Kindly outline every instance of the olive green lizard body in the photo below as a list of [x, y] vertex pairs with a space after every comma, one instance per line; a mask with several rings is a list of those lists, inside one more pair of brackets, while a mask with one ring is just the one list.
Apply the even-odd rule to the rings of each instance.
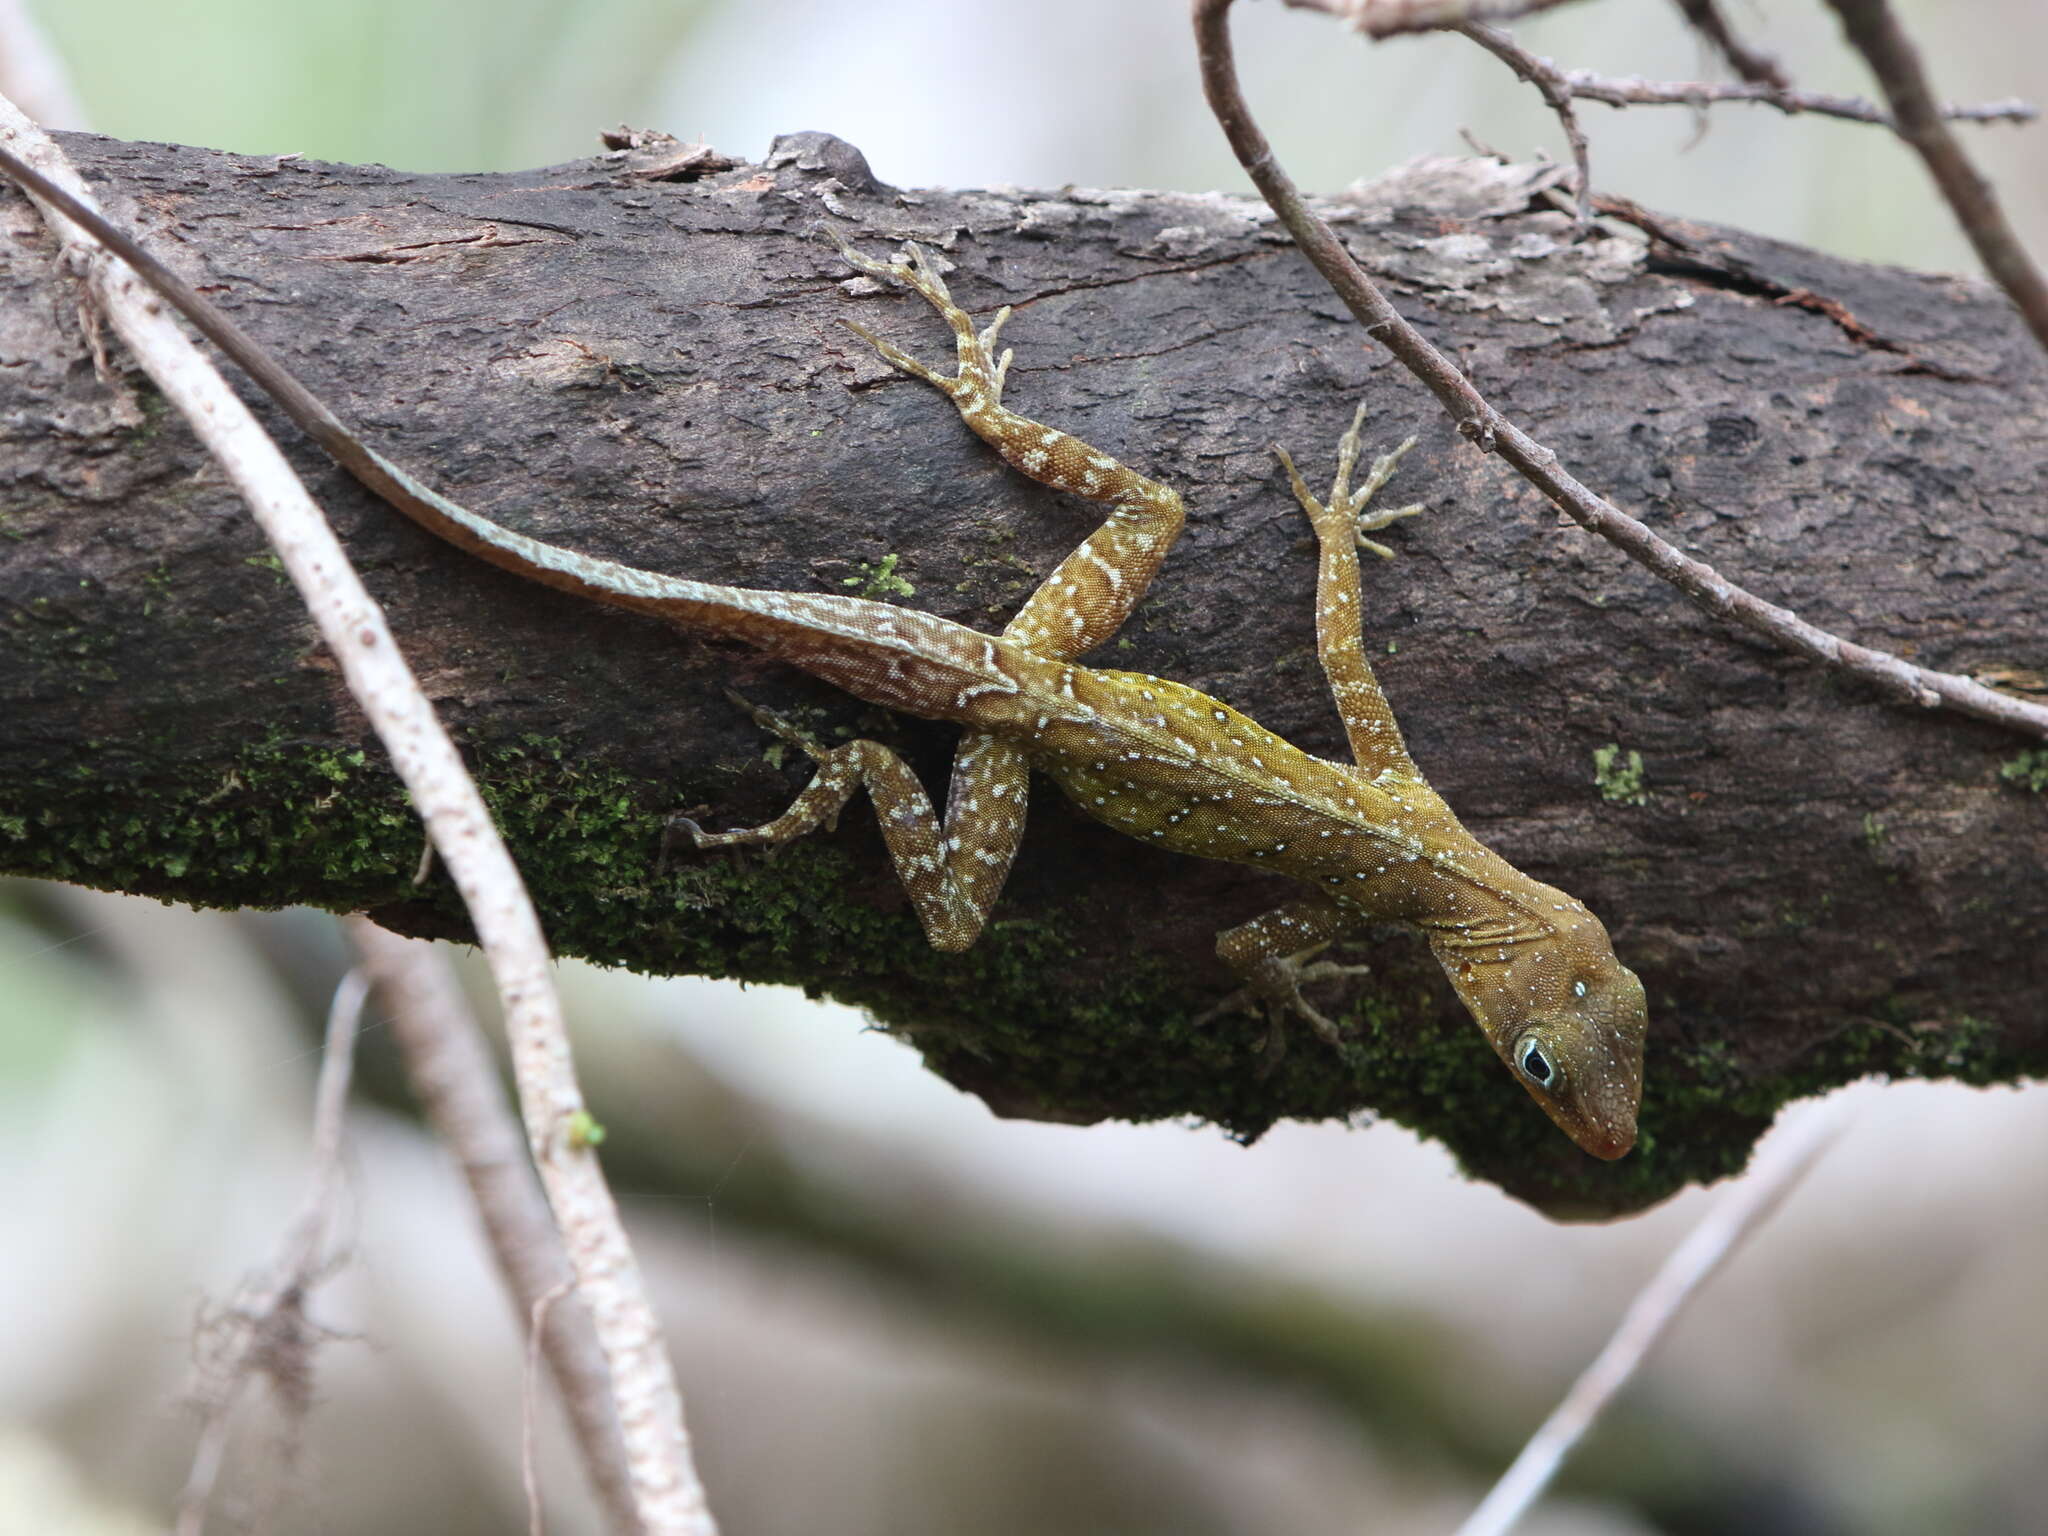
[[919, 246], [891, 264], [871, 260], [832, 236], [853, 268], [919, 292], [953, 329], [958, 369], [943, 375], [848, 321], [893, 364], [947, 394], [968, 426], [1024, 475], [1109, 507], [1105, 522], [1047, 578], [999, 635], [861, 597], [734, 588], [683, 579], [583, 555], [512, 531], [441, 496], [366, 446], [233, 322], [104, 221], [1, 151], [0, 164], [121, 254], [372, 490], [437, 535], [494, 564], [556, 588], [753, 644], [875, 705], [963, 726], [943, 819], [899, 755], [868, 739], [826, 749], [761, 715], [817, 760], [817, 776], [782, 816], [761, 827], [713, 835], [677, 819], [700, 847], [782, 843], [833, 820], [857, 789], [867, 789], [898, 875], [931, 944], [955, 952], [976, 941], [1000, 892], [1022, 835], [1031, 769], [1047, 774], [1086, 814], [1154, 847], [1268, 869], [1306, 887], [1296, 899], [1219, 935], [1218, 953], [1271, 1010], [1292, 1009], [1333, 1042], [1340, 1034], [1299, 992], [1318, 950], [1363, 922], [1396, 921], [1418, 928], [1494, 1050], [1553, 1120], [1589, 1153], [1618, 1158], [1634, 1144], [1646, 1015], [1642, 985], [1615, 957], [1603, 924], [1577, 900], [1524, 874], [1472, 837], [1417, 769], [1363, 652], [1358, 548], [1367, 532], [1413, 510], [1360, 515], [1407, 445], [1378, 460], [1360, 491], [1349, 489], [1364, 408], [1342, 440], [1333, 492], [1319, 501], [1280, 455], [1319, 541], [1318, 648], [1356, 763], [1312, 757], [1211, 696], [1159, 677], [1081, 666], [1076, 658], [1111, 638], [1142, 596], [1183, 524], [1179, 494], [1070, 435], [1011, 412], [1001, 402], [1010, 353], [993, 351], [1008, 308], [978, 332]]

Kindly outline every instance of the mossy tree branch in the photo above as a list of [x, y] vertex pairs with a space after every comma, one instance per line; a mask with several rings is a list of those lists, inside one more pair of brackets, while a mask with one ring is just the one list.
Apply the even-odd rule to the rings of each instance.
[[[918, 1037], [934, 1067], [1006, 1112], [1058, 1118], [1199, 1114], [1249, 1134], [1282, 1117], [1387, 1112], [1443, 1137], [1479, 1172], [1556, 1209], [1624, 1210], [1733, 1167], [1781, 1100], [1871, 1070], [2002, 1080], [2043, 1069], [2048, 808], [1998, 769], [2024, 745], [1988, 725], [1909, 711], [1723, 628], [1541, 506], [1534, 493], [1461, 445], [1433, 406], [1359, 334], [1254, 204], [1146, 193], [894, 193], [838, 140], [800, 135], [762, 167], [693, 160], [664, 182], [635, 153], [512, 176], [419, 176], [74, 137], [68, 147], [117, 208], [397, 459], [476, 508], [555, 541], [655, 568], [795, 591], [863, 589], [988, 627], [1090, 526], [1086, 512], [1008, 473], [926, 397], [843, 339], [837, 266], [804, 231], [825, 217], [875, 243], [913, 234], [948, 250], [965, 303], [1013, 306], [1018, 405], [1120, 453], [1189, 494], [1190, 533], [1107, 664], [1172, 674], [1218, 693], [1314, 751], [1342, 742], [1313, 660], [1310, 549], [1265, 445], [1325, 458], [1361, 395], [1384, 442], [1420, 433], [1396, 491], [1432, 505], [1369, 580], [1369, 636], [1420, 763], [1482, 837], [1603, 912], [1654, 1003], [1644, 1147], [1614, 1168], [1577, 1155], [1497, 1069], [1416, 942], [1391, 932], [1362, 947], [1381, 984], [1348, 1002], [1358, 1041], [1340, 1065], [1306, 1039], [1262, 1079], [1250, 1021], [1189, 1026], [1228, 981], [1209, 956], [1214, 931], [1271, 903], [1249, 872], [1149, 854], [1043, 795], [995, 930], [966, 957], [925, 949], [864, 815], [774, 861], [659, 859], [659, 822], [677, 808], [736, 826], [777, 812], [802, 778], [721, 695], [728, 684], [833, 732], [881, 734], [938, 777], [951, 732], [884, 717], [758, 658], [536, 590], [438, 546], [306, 453], [302, 461], [483, 778], [561, 950], [634, 967], [792, 981], [864, 1004]], [[1544, 170], [1436, 165], [1357, 192], [1324, 211], [1414, 320], [1599, 485], [1674, 541], [1833, 630], [2012, 686], [2041, 685], [2039, 485], [2048, 379], [2009, 307], [1979, 284], [1886, 271], [1675, 220], [1567, 247], [1565, 219], [1539, 206]], [[420, 833], [299, 612], [199, 451], [113, 359], [107, 379], [26, 205], [6, 201], [0, 387], [12, 471], [0, 500], [0, 868], [199, 902], [367, 909], [405, 932], [452, 933], [455, 909], [435, 878], [416, 886]], [[1602, 796], [1594, 753], [1641, 754], [1640, 801]], [[891, 335], [931, 338], [910, 304], [871, 297], [862, 317]]]

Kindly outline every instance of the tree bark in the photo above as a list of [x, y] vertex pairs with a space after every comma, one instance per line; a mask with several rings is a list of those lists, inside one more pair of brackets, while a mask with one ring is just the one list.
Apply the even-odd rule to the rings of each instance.
[[[832, 322], [847, 315], [940, 362], [945, 332], [915, 298], [866, 296], [808, 229], [828, 218], [875, 250], [910, 235], [941, 248], [970, 309], [1014, 305], [1012, 401], [1181, 488], [1191, 522], [1152, 595], [1098, 664], [1168, 674], [1219, 694], [1313, 752], [1342, 751], [1313, 650], [1311, 539], [1267, 446], [1282, 440], [1318, 481], [1360, 397], [1375, 446], [1420, 437], [1386, 496], [1430, 504], [1367, 574], [1368, 642], [1419, 763], [1480, 837], [1601, 912], [1653, 1001], [1643, 1146], [1612, 1167], [1577, 1154], [1498, 1067], [1414, 937], [1389, 928], [1353, 948], [1377, 975], [1321, 998], [1352, 1030], [1342, 1058], [1305, 1034], [1262, 1076], [1253, 1019], [1190, 1022], [1229, 987], [1212, 936], [1288, 894], [1254, 872], [1154, 853], [1087, 821], [1045, 787], [992, 931], [964, 957], [926, 949], [863, 809], [776, 859], [660, 854], [668, 812], [739, 826], [777, 814], [806, 776], [722, 696], [728, 686], [831, 735], [878, 734], [939, 782], [954, 730], [885, 716], [764, 658], [530, 586], [433, 542], [302, 446], [297, 455], [481, 775], [562, 952], [633, 967], [790, 982], [865, 1005], [1000, 1113], [1073, 1120], [1195, 1114], [1249, 1137], [1279, 1118], [1386, 1113], [1448, 1142], [1475, 1173], [1560, 1213], [1625, 1211], [1736, 1167], [1780, 1103], [1872, 1071], [2005, 1082], [2048, 1067], [2048, 803], [2011, 766], [2028, 743], [1951, 715], [1913, 713], [1708, 619], [1462, 441], [1424, 393], [1357, 331], [1257, 205], [1211, 194], [891, 190], [829, 136], [791, 135], [763, 165], [661, 167], [659, 150], [510, 175], [420, 176], [69, 135], [66, 146], [115, 207], [384, 450], [470, 506], [548, 540], [647, 567], [743, 585], [877, 594], [992, 629], [1098, 516], [1004, 469], [929, 388], [896, 375]], [[1661, 221], [1657, 241], [1617, 226], [1576, 247], [1537, 197], [1545, 170], [1443, 162], [1412, 167], [1328, 205], [1353, 250], [1510, 413], [1669, 539], [1834, 632], [2014, 687], [2048, 687], [2041, 607], [2048, 375], [2006, 302], [1979, 282], [1861, 266], [1735, 232]], [[99, 341], [25, 201], [0, 199], [5, 483], [0, 502], [0, 868], [200, 903], [362, 909], [402, 932], [459, 937], [462, 920], [388, 769], [241, 510], [182, 427]]]

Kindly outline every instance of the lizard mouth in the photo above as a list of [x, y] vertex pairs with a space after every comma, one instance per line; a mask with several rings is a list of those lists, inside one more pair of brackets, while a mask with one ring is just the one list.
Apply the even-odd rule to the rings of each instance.
[[1593, 1156], [1609, 1161], [1618, 1159], [1632, 1150], [1637, 1138], [1636, 1126], [1631, 1122], [1622, 1125], [1608, 1126], [1586, 1126], [1571, 1134], [1580, 1147]]

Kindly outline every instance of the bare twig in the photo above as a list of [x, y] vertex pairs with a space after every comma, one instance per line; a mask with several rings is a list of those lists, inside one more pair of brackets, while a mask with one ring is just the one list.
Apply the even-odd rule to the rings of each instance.
[[1687, 1234], [1628, 1308], [1608, 1341], [1456, 1535], [1461, 1536], [1506, 1536], [1538, 1500], [1556, 1472], [1696, 1292], [1779, 1205], [1845, 1127], [1842, 1112], [1830, 1108], [1797, 1120], [1759, 1154], [1751, 1174], [1731, 1191]]
[[502, 998], [528, 1140], [605, 1353], [638, 1504], [650, 1536], [707, 1536], [716, 1529], [691, 1460], [673, 1373], [615, 1203], [584, 1131], [588, 1123], [540, 925], [506, 848], [454, 747], [398, 651], [383, 615], [352, 570], [332, 530], [245, 406], [175, 325], [142, 279], [105, 257], [96, 240], [152, 271], [151, 284], [203, 315], [211, 308], [92, 207], [62, 152], [10, 103], [0, 102], [0, 167], [30, 188], [119, 333], [247, 499], [407, 788], [464, 901]]
[[[569, 1273], [567, 1259], [523, 1146], [521, 1131], [498, 1081], [496, 1064], [449, 964], [431, 943], [401, 938], [360, 917], [350, 917], [343, 926], [389, 1011], [389, 1025], [411, 1087], [427, 1118], [455, 1156], [478, 1211], [489, 1247], [521, 1323], [535, 1316]], [[589, 1480], [615, 1531], [638, 1530], [631, 1487], [600, 1351], [586, 1309], [572, 1298], [567, 1305], [551, 1307], [532, 1344], [543, 1353], [568, 1416]]]
[[1589, 147], [1572, 105], [1574, 90], [1562, 72], [1549, 60], [1520, 47], [1506, 31], [1469, 19], [1454, 28], [1509, 65], [1521, 79], [1534, 85], [1560, 121], [1575, 165], [1574, 238], [1582, 238], [1591, 227], [1593, 215]]
[[1782, 92], [1790, 92], [1792, 83], [1775, 58], [1750, 47], [1738, 37], [1722, 15], [1715, 0], [1676, 0], [1679, 9], [1690, 25], [1718, 50], [1744, 82]]
[[[1523, 47], [1506, 30], [1468, 20], [1449, 28], [1471, 39], [1508, 65], [1524, 82], [1533, 84], [1559, 120], [1576, 167], [1576, 192], [1573, 212], [1575, 238], [1584, 236], [1594, 213], [1588, 143], [1572, 104], [1579, 97], [1619, 108], [1632, 105], [1682, 105], [1701, 108], [1716, 102], [1750, 102], [1770, 105], [1787, 114], [1808, 113], [1895, 127], [1892, 116], [1874, 103], [1862, 99], [1794, 89], [1787, 84], [1675, 82], [1612, 78], [1588, 71], [1560, 69], [1554, 62]], [[1937, 109], [1942, 117], [1951, 120], [2027, 122], [2040, 115], [2030, 103], [2012, 100], [1968, 106], [1944, 105]]]
[[[1607, 76], [1584, 70], [1566, 70], [1520, 46], [1506, 31], [1468, 22], [1452, 29], [1472, 38], [1513, 68], [1520, 77], [1538, 86], [1548, 103], [1563, 116], [1574, 99], [1586, 99], [1619, 108], [1634, 105], [1679, 105], [1701, 108], [1721, 102], [1765, 104], [1791, 116], [1804, 113], [1891, 127], [1896, 125], [1890, 112], [1866, 99], [1751, 82], [1655, 81]], [[2041, 115], [2033, 104], [2014, 99], [1968, 105], [1943, 103], [1936, 110], [1943, 119], [1954, 121], [2027, 123]], [[1568, 136], [1576, 126], [1567, 124]]]
[[315, 1097], [309, 1183], [301, 1208], [269, 1270], [246, 1280], [234, 1300], [205, 1320], [198, 1343], [198, 1397], [206, 1413], [188, 1476], [177, 1502], [175, 1536], [200, 1536], [230, 1439], [234, 1411], [249, 1383], [261, 1377], [277, 1400], [287, 1445], [295, 1442], [310, 1404], [314, 1353], [325, 1331], [309, 1317], [306, 1304], [315, 1286], [333, 1266], [326, 1252], [340, 1174], [341, 1145], [357, 1030], [369, 982], [361, 971], [346, 974], [331, 1001]]
[[1942, 706], [2048, 740], [2048, 707], [1995, 690], [1962, 676], [1921, 668], [1888, 653], [1841, 639], [1731, 583], [1711, 566], [1687, 556], [1568, 474], [1555, 454], [1500, 414], [1452, 364], [1397, 312], [1324, 222], [1308, 209], [1250, 113], [1238, 82], [1226, 19], [1232, 0], [1193, 0], [1192, 11], [1206, 96], [1239, 161], [1302, 251], [1359, 321], [1438, 397], [1463, 434], [1483, 451], [1496, 452], [1575, 521], [1607, 540], [1710, 612], [1764, 636], [1787, 650], [1873, 682], [1892, 696], [1923, 707]]
[[[1779, 88], [1745, 82], [1663, 82], [1603, 76], [1589, 71], [1561, 71], [1562, 78], [1571, 95], [1617, 107], [1631, 105], [1680, 105], [1702, 107], [1722, 102], [1764, 104], [1790, 115], [1805, 113], [1891, 127], [1895, 125], [1891, 114], [1867, 99], [1792, 88]], [[2031, 103], [2014, 98], [1975, 104], [1943, 104], [1936, 110], [1949, 121], [2028, 123], [2038, 118], [2041, 110]]]
[[2015, 303], [2038, 342], [2048, 349], [2048, 284], [2006, 219], [1993, 189], [1975, 168], [1943, 120], [1917, 50], [1884, 0], [1827, 0], [1839, 17], [1849, 40], [1867, 61], [1890, 105], [1898, 133], [1919, 153], [1986, 270]]
[[1437, 29], [1467, 21], [1504, 21], [1554, 8], [1569, 0], [1283, 0], [1290, 7], [1324, 12], [1349, 22], [1354, 29], [1375, 37]]

